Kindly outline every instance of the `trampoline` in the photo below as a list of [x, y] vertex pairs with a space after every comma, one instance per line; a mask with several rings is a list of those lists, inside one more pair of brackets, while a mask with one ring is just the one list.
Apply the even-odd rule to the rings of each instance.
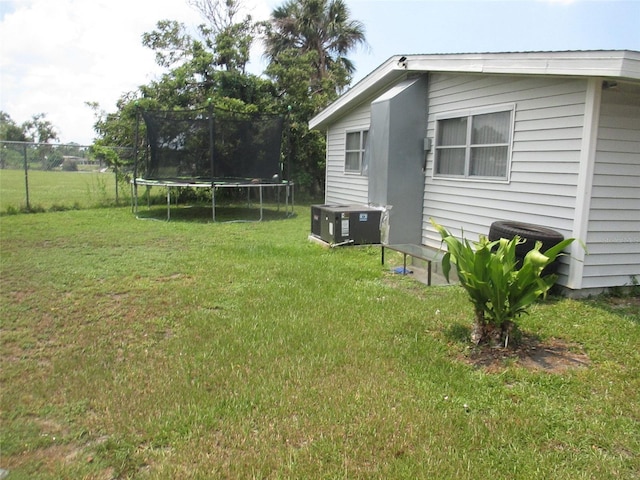
[[284, 120], [283, 116], [231, 112], [210, 107], [210, 109], [173, 111], [142, 111], [138, 118], [135, 137], [139, 136], [140, 115], [144, 120], [146, 131], [146, 141], [142, 162], [139, 162], [139, 153], [136, 149], [133, 181], [131, 181], [134, 213], [138, 214], [138, 186], [167, 188], [167, 220], [171, 219], [171, 197], [172, 189], [188, 187], [210, 189], [211, 194], [212, 220], [216, 222], [216, 191], [224, 188], [246, 189], [249, 204], [252, 191], [258, 191], [259, 207], [259, 219], [249, 221], [263, 221], [264, 191], [274, 190], [279, 211], [281, 197], [284, 192], [284, 205], [286, 217], [294, 213], [294, 184], [283, 178], [282, 157], [281, 151]]

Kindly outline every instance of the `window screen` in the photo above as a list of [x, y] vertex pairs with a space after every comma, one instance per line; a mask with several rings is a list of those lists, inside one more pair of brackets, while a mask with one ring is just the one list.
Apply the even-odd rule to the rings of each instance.
[[437, 125], [435, 175], [469, 177], [500, 178], [507, 178], [512, 132], [512, 109], [503, 111], [439, 119]]
[[346, 135], [345, 160], [345, 172], [354, 173], [361, 173], [362, 169], [362, 163], [367, 142], [368, 131], [363, 131], [347, 132]]

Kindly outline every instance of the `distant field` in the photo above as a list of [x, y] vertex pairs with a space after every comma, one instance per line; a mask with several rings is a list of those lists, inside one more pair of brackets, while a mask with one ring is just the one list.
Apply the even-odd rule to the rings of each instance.
[[[115, 203], [116, 198], [115, 189], [115, 175], [111, 172], [106, 173], [94, 172], [69, 172], [28, 170], [29, 203], [32, 210], [43, 210], [77, 208], [85, 208]], [[0, 173], [0, 213], [24, 210], [26, 206], [26, 195], [25, 174], [23, 170], [2, 169]], [[130, 193], [128, 189], [121, 186], [119, 194], [120, 201], [128, 201]]]

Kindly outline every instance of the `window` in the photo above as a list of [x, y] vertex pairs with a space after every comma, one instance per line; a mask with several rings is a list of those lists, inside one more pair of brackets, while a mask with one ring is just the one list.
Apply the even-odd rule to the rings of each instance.
[[513, 106], [508, 109], [478, 113], [470, 113], [462, 116], [448, 117], [440, 117], [437, 121], [436, 130], [436, 152], [434, 176], [451, 176], [471, 178], [507, 179], [512, 133], [512, 118]]
[[368, 136], [368, 130], [363, 131], [347, 132], [346, 135], [345, 162], [345, 172], [352, 173], [362, 173], [363, 160]]

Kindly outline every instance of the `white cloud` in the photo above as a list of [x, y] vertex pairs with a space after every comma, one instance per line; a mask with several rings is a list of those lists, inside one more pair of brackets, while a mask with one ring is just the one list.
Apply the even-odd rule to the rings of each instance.
[[[18, 124], [38, 113], [46, 113], [47, 117], [60, 131], [61, 142], [90, 143], [94, 136], [92, 128], [94, 122], [93, 113], [84, 102], [98, 102], [106, 111], [115, 111], [115, 101], [123, 94], [147, 83], [161, 72], [155, 64], [153, 51], [142, 46], [141, 35], [152, 30], [160, 19], [173, 19], [192, 27], [202, 22], [200, 15], [183, 0], [32, 0], [8, 1], [0, 0], [0, 110], [7, 112]], [[254, 18], [267, 18], [274, 2], [269, 0], [244, 0]]]

